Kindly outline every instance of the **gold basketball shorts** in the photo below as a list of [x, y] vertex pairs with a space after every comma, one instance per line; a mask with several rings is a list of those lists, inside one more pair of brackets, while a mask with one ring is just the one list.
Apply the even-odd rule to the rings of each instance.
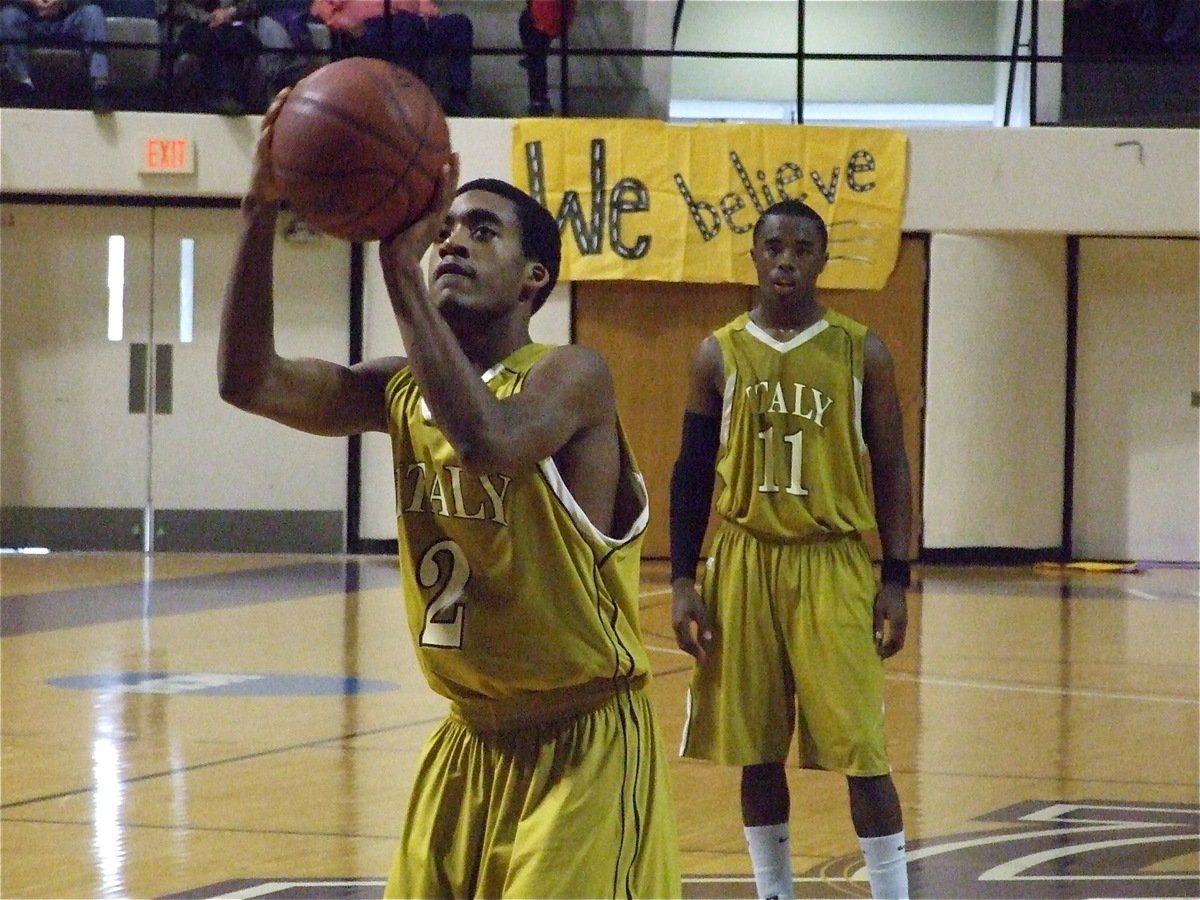
[[714, 631], [714, 644], [704, 665], [697, 665], [688, 695], [681, 755], [739, 766], [786, 761], [794, 733], [798, 735], [800, 765], [866, 777], [890, 773], [884, 734], [883, 667], [874, 647], [873, 608], [877, 587], [868, 550], [858, 535], [800, 544], [764, 542], [739, 527], [723, 524], [715, 535], [701, 590]]
[[554, 898], [680, 897], [681, 891], [677, 831], [667, 765], [650, 701], [642, 690], [623, 690], [610, 700], [588, 713], [557, 723], [502, 732], [474, 732], [454, 713], [432, 734], [419, 764], [405, 824], [384, 897], [425, 898], [473, 897]]

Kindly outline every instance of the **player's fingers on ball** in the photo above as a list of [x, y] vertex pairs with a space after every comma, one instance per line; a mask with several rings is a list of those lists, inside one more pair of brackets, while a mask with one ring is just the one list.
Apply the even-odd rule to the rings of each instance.
[[286, 86], [275, 95], [263, 116], [262, 127], [264, 129], [268, 128], [273, 124], [284, 104], [292, 88]]
[[436, 198], [435, 207], [440, 210], [448, 209], [454, 198], [458, 181], [457, 166], [451, 161], [445, 165], [440, 173]]
[[258, 136], [255, 147], [255, 152], [258, 159], [261, 163], [269, 163], [269, 152], [273, 133], [270, 125], [265, 122]]

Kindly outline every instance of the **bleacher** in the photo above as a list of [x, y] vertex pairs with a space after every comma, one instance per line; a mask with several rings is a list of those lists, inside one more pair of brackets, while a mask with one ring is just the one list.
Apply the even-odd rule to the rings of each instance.
[[[1200, 70], [1194, 53], [1175, 57], [1167, 48], [1129, 42], [1136, 29], [1130, 0], [1096, 0], [1067, 7], [1062, 75], [1061, 125], [1195, 127], [1200, 123]], [[602, 50], [671, 47], [671, 33], [634, 21], [633, 5], [617, 0], [591, 0], [582, 5], [570, 32], [570, 115], [583, 116], [667, 118], [669, 98], [653, 95], [650, 85], [670, 83], [669, 70], [649, 71], [646, 66], [665, 63]], [[196, 61], [184, 55], [166, 73], [153, 0], [96, 0], [106, 14], [113, 99], [117, 109], [203, 111], [205, 104]], [[473, 106], [479, 116], [514, 117], [524, 115], [527, 105], [526, 76], [519, 64], [517, 20], [525, 0], [440, 0], [443, 13], [464, 13], [472, 19], [475, 35]], [[31, 52], [31, 69], [41, 108], [88, 109], [89, 84], [82, 55], [72, 46], [42, 44]], [[249, 112], [262, 112], [270, 95], [261, 63], [251, 73]], [[315, 65], [330, 58], [329, 30], [314, 20], [308, 26], [318, 53], [310, 59]], [[444, 102], [443, 67], [433, 59], [426, 79]], [[551, 96], [559, 109], [560, 60], [554, 55], [549, 66]], [[308, 0], [277, 0], [279, 7], [307, 10]]]
[[[204, 109], [204, 98], [196, 61], [185, 54], [177, 59], [169, 72], [163, 68], [163, 51], [153, 0], [96, 0], [105, 13], [109, 48], [110, 84], [116, 108], [128, 110], [165, 110], [200, 111]], [[38, 107], [66, 109], [87, 108], [90, 101], [90, 85], [84, 59], [77, 46], [59, 44], [34, 45], [30, 55], [31, 74], [38, 91]], [[252, 111], [262, 112], [268, 98], [266, 79], [259, 64], [252, 74], [250, 89]], [[329, 34], [324, 25], [314, 21], [308, 26], [315, 46], [327, 56], [330, 45]], [[279, 7], [307, 9], [307, 0], [280, 0]]]
[[[203, 111], [204, 100], [195, 61], [182, 56], [169, 74], [161, 71], [162, 50], [153, 0], [96, 0], [105, 12], [108, 31], [111, 88], [117, 109]], [[489, 0], [486, 6], [466, 0], [441, 0], [442, 13], [465, 13], [472, 19], [475, 35], [473, 104], [479, 116], [510, 117], [524, 115], [528, 104], [526, 74], [518, 64], [520, 49], [517, 22], [525, 0]], [[571, 109], [572, 115], [663, 118], [666, 114], [666, 101], [649, 95], [643, 60], [613, 55], [585, 54], [570, 59]], [[89, 104], [89, 84], [83, 58], [75, 46], [35, 45], [31, 53], [31, 73], [38, 90], [38, 107], [85, 110]], [[649, 38], [630, 22], [630, 12], [620, 0], [595, 0], [582, 5], [570, 35], [570, 46], [577, 50], [645, 45]], [[262, 112], [269, 94], [260, 64], [252, 75], [250, 112]], [[313, 21], [309, 27], [319, 54], [317, 62], [329, 59], [330, 36], [323, 24]], [[443, 66], [433, 59], [426, 78], [442, 100]], [[549, 82], [556, 109], [558, 105], [560, 67], [557, 57], [551, 57]], [[309, 0], [281, 0], [280, 6], [305, 10]], [[670, 33], [653, 36], [654, 47], [669, 47]]]

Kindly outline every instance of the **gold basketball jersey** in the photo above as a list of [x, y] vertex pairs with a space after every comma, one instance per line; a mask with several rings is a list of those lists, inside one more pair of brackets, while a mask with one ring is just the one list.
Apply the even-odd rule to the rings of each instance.
[[818, 322], [786, 341], [777, 340], [743, 314], [714, 332], [723, 356], [725, 380], [717, 470], [719, 484], [717, 510], [724, 518], [765, 539], [803, 540], [874, 529], [875, 520], [868, 483], [866, 445], [863, 440], [861, 409], [866, 327], [829, 309]]
[[[424, 671], [433, 689], [450, 698], [467, 721], [483, 728], [503, 728], [566, 716], [606, 701], [617, 686], [644, 681], [650, 670], [637, 616], [640, 547], [649, 512], [644, 484], [619, 423], [622, 460], [618, 508], [633, 510], [616, 538], [603, 534], [591, 523], [565, 486], [552, 458], [526, 472], [468, 473], [432, 416], [408, 367], [394, 376], [387, 389], [393, 451], [402, 578], [410, 627]], [[551, 347], [528, 343], [482, 376], [494, 395], [503, 398], [519, 393], [531, 368]]]

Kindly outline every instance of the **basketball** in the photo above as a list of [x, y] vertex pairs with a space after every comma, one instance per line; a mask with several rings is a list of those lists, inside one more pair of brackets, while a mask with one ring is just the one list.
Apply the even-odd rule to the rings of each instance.
[[352, 57], [327, 64], [299, 81], [288, 95], [274, 123], [268, 151], [274, 177], [290, 209], [306, 223], [324, 233], [349, 241], [380, 240], [400, 231], [424, 215], [433, 197], [442, 167], [450, 158], [448, 125], [436, 97], [419, 78], [403, 68], [379, 59]]

